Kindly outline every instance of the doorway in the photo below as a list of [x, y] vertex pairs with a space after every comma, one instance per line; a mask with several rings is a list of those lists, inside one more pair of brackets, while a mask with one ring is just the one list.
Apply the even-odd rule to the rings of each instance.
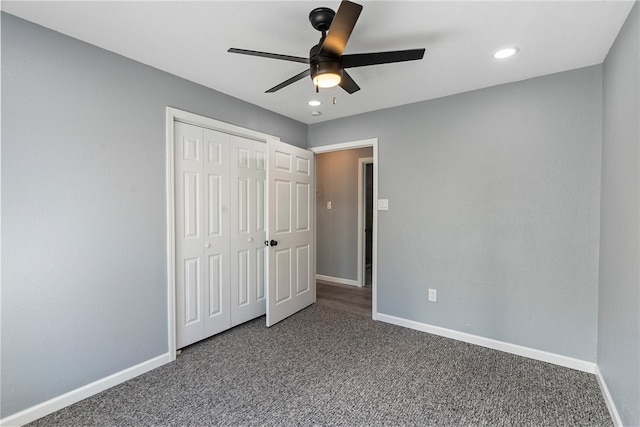
[[[368, 155], [360, 156], [352, 167], [357, 168], [357, 197], [351, 198], [354, 203], [353, 211], [357, 211], [357, 224], [353, 223], [351, 231], [356, 232], [357, 236], [350, 240], [354, 254], [349, 256], [351, 269], [355, 266], [357, 277], [328, 277], [321, 274], [316, 274], [316, 279], [333, 282], [343, 285], [357, 286], [368, 289], [371, 295], [371, 316], [375, 321], [377, 317], [377, 276], [376, 272], [377, 254], [377, 211], [375, 207], [375, 201], [378, 197], [378, 161], [377, 138], [310, 148], [316, 155], [316, 161], [320, 154], [371, 147]], [[331, 242], [338, 244], [336, 240], [345, 238], [345, 234], [332, 229], [323, 231], [318, 217], [326, 214], [332, 210], [338, 208], [328, 191], [320, 185], [320, 181], [316, 180], [319, 185], [316, 189], [317, 203], [318, 208], [316, 212], [318, 228], [318, 236], [322, 233], [333, 233]], [[321, 253], [318, 247], [316, 264], [318, 268], [318, 273], [321, 273]], [[334, 250], [331, 246], [327, 252], [333, 255]], [[365, 208], [368, 203], [372, 208]], [[317, 237], [316, 242], [319, 246], [319, 241]]]
[[360, 273], [361, 280], [360, 285], [366, 287], [371, 287], [372, 283], [373, 257], [373, 203], [374, 185], [373, 181], [374, 167], [374, 161], [373, 157], [365, 157], [358, 160], [358, 187], [359, 191], [358, 202], [358, 207], [359, 249], [359, 267], [362, 271]]

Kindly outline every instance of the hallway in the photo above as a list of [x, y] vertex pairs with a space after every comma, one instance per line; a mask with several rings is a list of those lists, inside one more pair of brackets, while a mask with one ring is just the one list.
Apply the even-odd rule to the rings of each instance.
[[358, 287], [317, 280], [316, 283], [316, 304], [344, 311], [365, 315], [371, 317], [372, 313], [372, 289], [370, 286], [364, 287]]

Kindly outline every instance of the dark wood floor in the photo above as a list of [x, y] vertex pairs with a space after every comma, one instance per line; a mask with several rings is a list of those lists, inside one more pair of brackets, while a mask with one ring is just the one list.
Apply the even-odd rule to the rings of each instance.
[[341, 310], [368, 316], [372, 316], [372, 298], [371, 287], [359, 287], [322, 281], [316, 281], [316, 303], [322, 305]]

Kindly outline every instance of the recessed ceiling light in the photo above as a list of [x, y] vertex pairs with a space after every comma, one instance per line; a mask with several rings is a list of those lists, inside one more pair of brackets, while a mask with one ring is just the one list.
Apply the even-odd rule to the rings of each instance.
[[313, 106], [318, 106], [322, 104], [321, 101], [317, 100], [310, 100], [308, 103], [308, 105]]
[[503, 59], [508, 58], [514, 55], [518, 52], [518, 48], [513, 47], [509, 48], [502, 49], [494, 53], [493, 56], [496, 59]]
[[313, 116], [320, 116], [322, 113], [319, 111], [314, 111], [310, 114]]

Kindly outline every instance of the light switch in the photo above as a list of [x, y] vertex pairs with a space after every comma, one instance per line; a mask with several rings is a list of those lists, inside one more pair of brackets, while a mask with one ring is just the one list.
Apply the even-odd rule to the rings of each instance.
[[333, 202], [329, 201], [327, 203], [327, 208], [328, 210], [332, 209], [332, 203]]
[[389, 208], [388, 199], [378, 199], [378, 203], [377, 204], [378, 210], [389, 210]]

